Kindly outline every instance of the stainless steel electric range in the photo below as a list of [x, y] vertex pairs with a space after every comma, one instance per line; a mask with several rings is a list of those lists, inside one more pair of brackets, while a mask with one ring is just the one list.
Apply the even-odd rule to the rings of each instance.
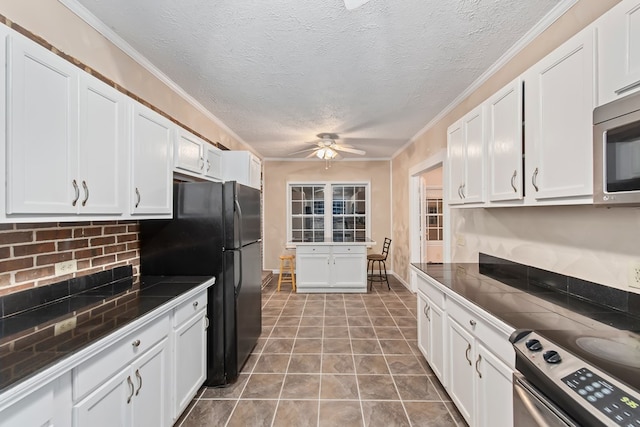
[[607, 330], [544, 330], [538, 331], [518, 330], [510, 337], [516, 352], [516, 372], [514, 376], [514, 423], [515, 427], [536, 426], [611, 426], [640, 427], [640, 332], [613, 329]]

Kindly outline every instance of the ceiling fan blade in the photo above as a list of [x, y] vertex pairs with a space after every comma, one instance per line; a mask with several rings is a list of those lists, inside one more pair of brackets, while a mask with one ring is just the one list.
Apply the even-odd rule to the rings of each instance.
[[305, 153], [310, 151], [314, 151], [318, 149], [318, 147], [313, 147], [305, 149], [304, 149], [287, 154], [290, 155], [295, 155]]
[[365, 151], [349, 147], [347, 147], [339, 145], [334, 145], [332, 148], [338, 151], [341, 151], [349, 153], [361, 155], [365, 155], [366, 153]]
[[314, 151], [307, 155], [305, 158], [310, 158], [316, 156], [317, 152], [317, 149], [314, 149]]
[[345, 6], [347, 10], [352, 10], [357, 8], [363, 5], [369, 1], [370, 0], [344, 0]]

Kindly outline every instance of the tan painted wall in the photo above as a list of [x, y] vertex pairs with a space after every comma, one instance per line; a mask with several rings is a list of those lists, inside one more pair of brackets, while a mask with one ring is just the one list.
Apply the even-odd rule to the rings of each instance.
[[[591, 206], [566, 208], [530, 208], [454, 210], [452, 216], [452, 241], [456, 241], [456, 235], [466, 235], [467, 244], [463, 247], [453, 247], [453, 261], [477, 261], [477, 252], [481, 251], [528, 264], [620, 288], [625, 288], [628, 259], [640, 256], [639, 244], [631, 244], [633, 238], [637, 242], [640, 235], [640, 211], [636, 209], [614, 210], [595, 210]], [[410, 252], [409, 235], [408, 170], [446, 147], [446, 129], [451, 124], [520, 74], [616, 4], [619, 0], [580, 0], [578, 3], [451, 112], [421, 135], [392, 161], [392, 170], [394, 194], [393, 215], [393, 231], [395, 250], [393, 254], [394, 272], [408, 282]], [[535, 232], [541, 227], [548, 229], [544, 234]]]
[[[263, 162], [263, 204], [264, 214], [263, 218], [264, 226], [263, 232], [264, 244], [264, 268], [268, 270], [277, 270], [279, 266], [279, 256], [284, 250], [287, 237], [286, 211], [287, 207], [287, 182], [296, 181], [340, 182], [359, 181], [370, 182], [372, 233], [370, 237], [379, 243], [370, 250], [376, 253], [381, 252], [382, 245], [384, 238], [391, 235], [391, 213], [389, 207], [391, 203], [390, 168], [390, 161], [334, 161], [329, 169], [325, 169], [325, 163], [317, 160], [307, 161], [268, 161]], [[391, 262], [386, 268], [394, 269]], [[393, 242], [390, 253], [395, 251]]]
[[230, 149], [246, 150], [248, 148], [163, 83], [56, 0], [21, 1], [11, 0], [0, 0], [0, 14], [44, 39], [63, 52], [74, 57], [171, 116], [180, 122], [198, 132], [212, 141], [220, 143]]

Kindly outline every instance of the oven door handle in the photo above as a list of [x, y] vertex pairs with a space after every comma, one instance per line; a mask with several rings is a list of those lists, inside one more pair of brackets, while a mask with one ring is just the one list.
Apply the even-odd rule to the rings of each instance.
[[539, 411], [532, 400], [534, 399], [538, 401], [569, 427], [578, 427], [572, 420], [568, 419], [565, 415], [554, 409], [555, 405], [545, 396], [532, 386], [528, 382], [520, 373], [513, 373], [513, 387], [519, 398], [529, 414], [531, 418], [535, 420], [537, 425], [541, 427], [551, 427], [547, 421]]

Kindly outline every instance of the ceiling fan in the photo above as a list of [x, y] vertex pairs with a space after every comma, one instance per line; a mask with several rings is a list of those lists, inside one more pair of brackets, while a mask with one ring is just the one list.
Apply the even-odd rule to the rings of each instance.
[[344, 144], [338, 144], [335, 140], [340, 138], [334, 133], [321, 133], [316, 136], [321, 139], [311, 142], [316, 144], [316, 146], [291, 153], [290, 155], [292, 155], [310, 152], [307, 158], [315, 156], [323, 160], [331, 160], [338, 156], [339, 152], [344, 152], [361, 155], [367, 154], [362, 150], [356, 149], [351, 146]]
[[357, 8], [363, 5], [369, 1], [371, 0], [344, 0], [345, 6], [347, 10], [352, 10]]

